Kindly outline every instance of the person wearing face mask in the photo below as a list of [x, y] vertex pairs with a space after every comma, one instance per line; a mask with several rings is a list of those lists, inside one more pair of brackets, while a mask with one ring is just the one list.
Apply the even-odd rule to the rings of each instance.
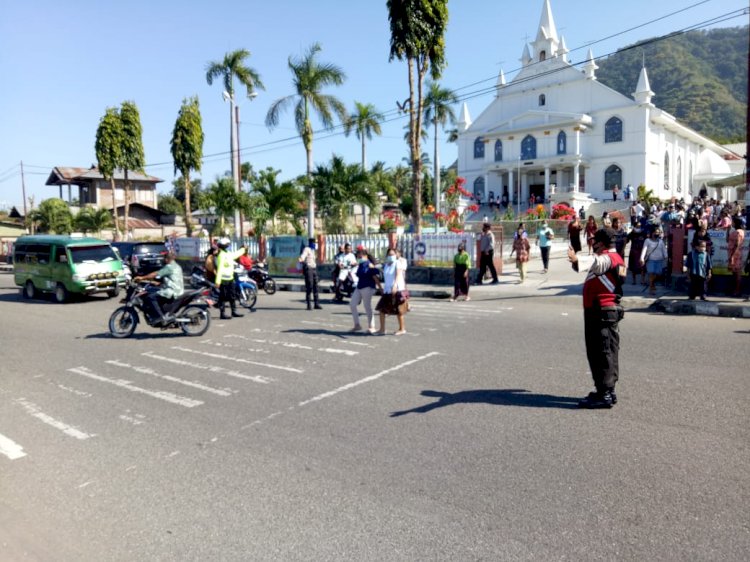
[[706, 242], [701, 240], [696, 244], [688, 255], [686, 263], [686, 267], [690, 277], [689, 296], [689, 300], [695, 300], [697, 295], [701, 300], [706, 301], [706, 288], [707, 282], [712, 278], [712, 263], [710, 255], [707, 252], [707, 247]]
[[646, 240], [642, 249], [640, 259], [641, 267], [645, 267], [646, 271], [649, 276], [649, 292], [653, 295], [656, 291], [655, 284], [657, 277], [661, 276], [664, 268], [664, 264], [667, 257], [667, 251], [664, 243], [661, 237], [662, 231], [657, 227], [652, 233], [650, 238]]
[[469, 281], [470, 255], [466, 252], [465, 245], [462, 243], [458, 245], [458, 251], [454, 258], [454, 290], [453, 297], [449, 300], [453, 302], [463, 295], [465, 301], [469, 301]]
[[537, 230], [537, 234], [536, 245], [539, 246], [543, 263], [543, 273], [548, 273], [549, 257], [552, 241], [554, 237], [554, 232], [549, 226], [547, 220], [543, 220], [540, 227]]
[[516, 253], [516, 266], [519, 271], [520, 280], [519, 284], [525, 281], [527, 270], [527, 264], [529, 260], [530, 252], [530, 244], [527, 237], [523, 235], [526, 233], [522, 230], [522, 225], [519, 226], [514, 237], [512, 248], [509, 257]]
[[396, 315], [398, 319], [398, 330], [394, 335], [402, 335], [406, 333], [405, 324], [405, 315], [408, 309], [408, 297], [405, 293], [406, 289], [404, 260], [399, 259], [396, 249], [392, 248], [388, 250], [385, 263], [383, 267], [383, 294], [375, 308], [380, 314], [380, 324], [379, 335], [385, 335], [385, 321], [386, 315]]
[[307, 310], [312, 310], [311, 299], [312, 294], [315, 309], [322, 309], [319, 303], [318, 288], [318, 278], [315, 252], [316, 248], [316, 244], [314, 238], [308, 238], [308, 246], [304, 248], [298, 260], [302, 265], [302, 271], [305, 281]]
[[356, 273], [357, 281], [357, 287], [352, 295], [350, 303], [350, 309], [352, 314], [354, 325], [351, 331], [354, 332], [363, 331], [359, 320], [358, 305], [363, 302], [368, 322], [368, 332], [375, 333], [374, 320], [374, 316], [372, 308], [372, 298], [380, 284], [379, 270], [372, 263], [369, 258], [366, 250], [362, 249], [357, 251], [357, 257], [358, 265]]
[[[595, 254], [593, 262], [589, 268], [583, 288], [584, 326], [587, 358], [596, 389], [578, 403], [580, 408], [611, 408], [617, 401], [615, 386], [619, 378], [619, 322], [624, 318], [624, 310], [621, 305], [622, 287], [626, 274], [623, 258], [615, 250], [615, 232], [610, 228], [602, 228], [595, 233], [592, 246]], [[578, 258], [573, 249], [569, 247], [568, 256], [575, 272], [579, 270]]]

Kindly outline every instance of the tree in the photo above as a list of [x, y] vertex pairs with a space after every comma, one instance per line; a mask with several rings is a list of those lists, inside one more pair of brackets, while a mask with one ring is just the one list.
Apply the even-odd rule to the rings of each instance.
[[76, 228], [85, 234], [89, 232], [96, 232], [97, 236], [101, 236], [101, 231], [114, 223], [112, 211], [105, 208], [83, 207], [74, 218], [73, 221]]
[[[184, 177], [180, 176], [172, 181], [172, 189], [169, 194], [177, 199], [184, 208], [185, 200], [185, 182]], [[202, 190], [202, 180], [199, 178], [194, 178], [190, 180], [191, 206], [197, 207], [196, 202], [200, 198]]]
[[390, 174], [397, 193], [397, 200], [403, 199], [409, 190], [411, 181], [411, 173], [410, 169], [400, 164], [391, 169]]
[[266, 124], [270, 130], [278, 125], [281, 113], [293, 105], [295, 126], [303, 142], [307, 158], [308, 208], [308, 237], [314, 237], [315, 203], [315, 194], [311, 179], [313, 168], [312, 150], [313, 130], [311, 120], [314, 111], [327, 131], [334, 127], [334, 113], [344, 123], [347, 119], [347, 113], [343, 103], [334, 96], [323, 94], [322, 89], [327, 86], [343, 84], [346, 77], [344, 71], [332, 64], [318, 62], [316, 58], [321, 49], [319, 43], [314, 43], [300, 59], [288, 58], [288, 65], [291, 72], [295, 93], [274, 101], [266, 115]]
[[126, 101], [121, 104], [120, 117], [123, 132], [121, 166], [124, 172], [125, 192], [124, 219], [126, 234], [128, 230], [130, 195], [130, 181], [128, 175], [129, 170], [143, 173], [145, 158], [142, 140], [142, 130], [138, 108], [133, 101]]
[[440, 186], [440, 174], [438, 144], [438, 124], [444, 128], [447, 123], [455, 124], [456, 116], [451, 106], [459, 101], [456, 95], [451, 89], [441, 87], [437, 82], [430, 82], [428, 85], [428, 91], [424, 101], [424, 121], [433, 123], [434, 127], [434, 156], [433, 161], [434, 167], [433, 180], [434, 184], [433, 186], [436, 212], [439, 212]]
[[420, 141], [419, 133], [422, 129], [423, 107], [423, 84], [425, 75], [429, 70], [434, 80], [438, 80], [446, 63], [444, 37], [448, 19], [447, 0], [387, 0], [387, 6], [391, 31], [390, 60], [396, 58], [407, 61], [409, 81], [409, 99], [399, 107], [408, 111], [410, 131], [409, 144], [411, 154], [412, 172], [413, 212], [416, 233], [421, 233], [421, 212], [422, 211]]
[[336, 231], [342, 234], [345, 230], [346, 212], [350, 204], [355, 203], [375, 207], [377, 203], [377, 194], [367, 172], [362, 170], [361, 166], [357, 164], [346, 164], [341, 156], [333, 155], [329, 166], [318, 165], [313, 175], [313, 186], [316, 191], [318, 204], [322, 215], [327, 225], [327, 232]]
[[[355, 110], [344, 123], [344, 130], [347, 137], [353, 130], [361, 143], [362, 171], [367, 170], [366, 155], [366, 140], [371, 140], [373, 133], [381, 136], [382, 132], [380, 124], [384, 119], [383, 114], [378, 111], [373, 104], [363, 104], [359, 102], [355, 102]], [[363, 206], [363, 216], [364, 234], [367, 235], [368, 215], [368, 206]]]
[[[101, 119], [96, 134], [95, 149], [98, 168], [105, 180], [109, 179], [112, 193], [112, 210], [116, 217], [116, 193], [114, 175], [115, 170], [120, 166], [122, 155], [123, 131], [119, 113], [117, 108], [107, 108], [105, 114]], [[119, 239], [120, 233], [117, 221], [115, 221], [115, 239]]]
[[268, 217], [272, 222], [274, 234], [276, 230], [276, 218], [290, 218], [294, 220], [299, 210], [302, 199], [302, 194], [292, 181], [279, 183], [278, 178], [280, 171], [269, 167], [255, 174], [251, 182], [253, 193], [261, 195], [268, 213]]
[[204, 136], [198, 98], [193, 97], [188, 99], [184, 99], [173, 130], [171, 142], [171, 153], [173, 158], [175, 175], [178, 169], [184, 180], [184, 207], [186, 231], [188, 238], [192, 235], [190, 184], [190, 170], [201, 171]]
[[29, 214], [30, 219], [34, 226], [35, 230], [52, 233], [65, 234], [70, 234], [73, 229], [73, 219], [72, 214], [66, 202], [61, 199], [52, 198], [42, 201], [37, 209], [32, 210]]
[[[219, 217], [218, 229], [218, 233], [225, 234], [227, 231], [226, 223], [229, 218], [233, 217], [236, 210], [249, 210], [249, 198], [247, 192], [238, 192], [235, 188], [233, 179], [229, 177], [217, 177], [216, 181], [208, 186], [201, 196], [199, 203], [199, 208], [209, 213], [212, 213]], [[234, 233], [239, 236], [242, 233]]]
[[182, 202], [173, 195], [161, 195], [158, 200], [158, 209], [164, 213], [170, 215], [182, 216], [185, 215], [185, 208]]
[[385, 167], [385, 163], [381, 161], [377, 161], [372, 167], [370, 171], [370, 180], [378, 194], [383, 193], [389, 202], [398, 202], [398, 193], [392, 172]]

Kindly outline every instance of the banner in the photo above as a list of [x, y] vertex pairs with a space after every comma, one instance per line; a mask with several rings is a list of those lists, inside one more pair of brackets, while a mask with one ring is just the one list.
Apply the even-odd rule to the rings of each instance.
[[171, 250], [175, 253], [178, 260], [193, 261], [199, 261], [202, 259], [201, 250], [201, 238], [185, 238], [175, 238], [170, 240], [171, 246]]
[[[722, 275], [731, 274], [728, 268], [728, 253], [727, 230], [707, 230], [712, 242], [710, 252], [712, 260], [713, 272], [714, 275]], [[745, 237], [742, 248], [741, 259], [741, 263], [744, 270], [744, 265], [750, 251], [750, 238], [745, 230]], [[690, 229], [688, 251], [692, 250], [692, 241], [696, 231]]]
[[414, 264], [420, 266], [443, 267], [453, 267], [453, 259], [458, 250], [459, 243], [464, 243], [468, 253], [474, 258], [474, 234], [465, 232], [462, 233], [423, 234], [414, 238]]
[[295, 236], [285, 236], [283, 237], [272, 237], [268, 239], [268, 252], [267, 256], [268, 270], [270, 275], [284, 276], [295, 275], [301, 275], [297, 268], [298, 259], [306, 244], [306, 238]]

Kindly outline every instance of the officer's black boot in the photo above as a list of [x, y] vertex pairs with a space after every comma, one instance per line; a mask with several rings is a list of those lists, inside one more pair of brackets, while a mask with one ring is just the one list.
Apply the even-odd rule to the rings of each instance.
[[307, 306], [307, 310], [312, 310], [312, 307], [309, 295], [308, 293], [306, 300]]
[[[316, 292], [314, 295], [314, 308], [317, 309], [322, 309], [322, 305], [321, 307], [318, 300], [318, 295]], [[309, 304], [308, 307], [309, 309]]]
[[233, 303], [232, 302], [231, 311], [231, 316], [234, 317], [243, 317], [244, 315], [238, 312], [235, 304]]
[[231, 316], [226, 313], [226, 304], [222, 303], [220, 307], [220, 318], [223, 319], [231, 319]]

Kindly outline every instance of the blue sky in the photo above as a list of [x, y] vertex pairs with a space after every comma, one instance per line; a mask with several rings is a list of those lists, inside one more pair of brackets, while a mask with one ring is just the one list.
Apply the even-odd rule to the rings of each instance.
[[[244, 157], [258, 169], [271, 166], [282, 171], [281, 178], [291, 178], [305, 171], [305, 154], [289, 113], [281, 118], [280, 126], [270, 133], [263, 124], [268, 107], [276, 99], [292, 92], [287, 57], [300, 55], [315, 41], [322, 45], [321, 61], [338, 64], [348, 76], [344, 86], [328, 89], [351, 109], [356, 101], [372, 104], [391, 116], [396, 102], [408, 96], [406, 63], [388, 60], [389, 30], [385, 0], [216, 0], [208, 3], [191, 0], [68, 0], [0, 0], [0, 138], [0, 207], [23, 204], [18, 164], [22, 159], [26, 168], [26, 192], [37, 201], [56, 195], [57, 189], [43, 186], [52, 166], [88, 166], [95, 162], [94, 141], [97, 125], [107, 106], [118, 106], [123, 100], [134, 100], [140, 109], [148, 173], [164, 179], [159, 191], [170, 190], [173, 173], [169, 148], [170, 135], [183, 97], [199, 95], [205, 135], [204, 154], [208, 155], [201, 174], [205, 185], [229, 169], [229, 110], [221, 95], [221, 84], [206, 85], [205, 63], [222, 59], [225, 52], [242, 47], [252, 51], [248, 64], [259, 72], [267, 89], [254, 100], [241, 99], [240, 141]], [[464, 94], [492, 85], [501, 67], [510, 80], [518, 69], [525, 38], [534, 41], [544, 0], [515, 1], [455, 0], [449, 3], [450, 19], [446, 37], [448, 65], [440, 83]], [[631, 1], [551, 0], [557, 31], [565, 37], [573, 63], [584, 59], [586, 50], [577, 48], [698, 3], [683, 12], [592, 45], [596, 58], [639, 40], [668, 33], [747, 6], [747, 0], [693, 0]], [[389, 166], [398, 165], [408, 153], [403, 139], [405, 118], [385, 124], [382, 135], [368, 143], [368, 163], [383, 160]], [[335, 152], [353, 163], [361, 160], [357, 138], [320, 132], [313, 144], [315, 163], [326, 163]], [[490, 93], [467, 101], [472, 117], [476, 117], [493, 98]], [[441, 144], [441, 163], [451, 163], [456, 157], [456, 145]], [[723, 27], [746, 25], [746, 16], [718, 24]], [[423, 147], [432, 153], [432, 138]]]

